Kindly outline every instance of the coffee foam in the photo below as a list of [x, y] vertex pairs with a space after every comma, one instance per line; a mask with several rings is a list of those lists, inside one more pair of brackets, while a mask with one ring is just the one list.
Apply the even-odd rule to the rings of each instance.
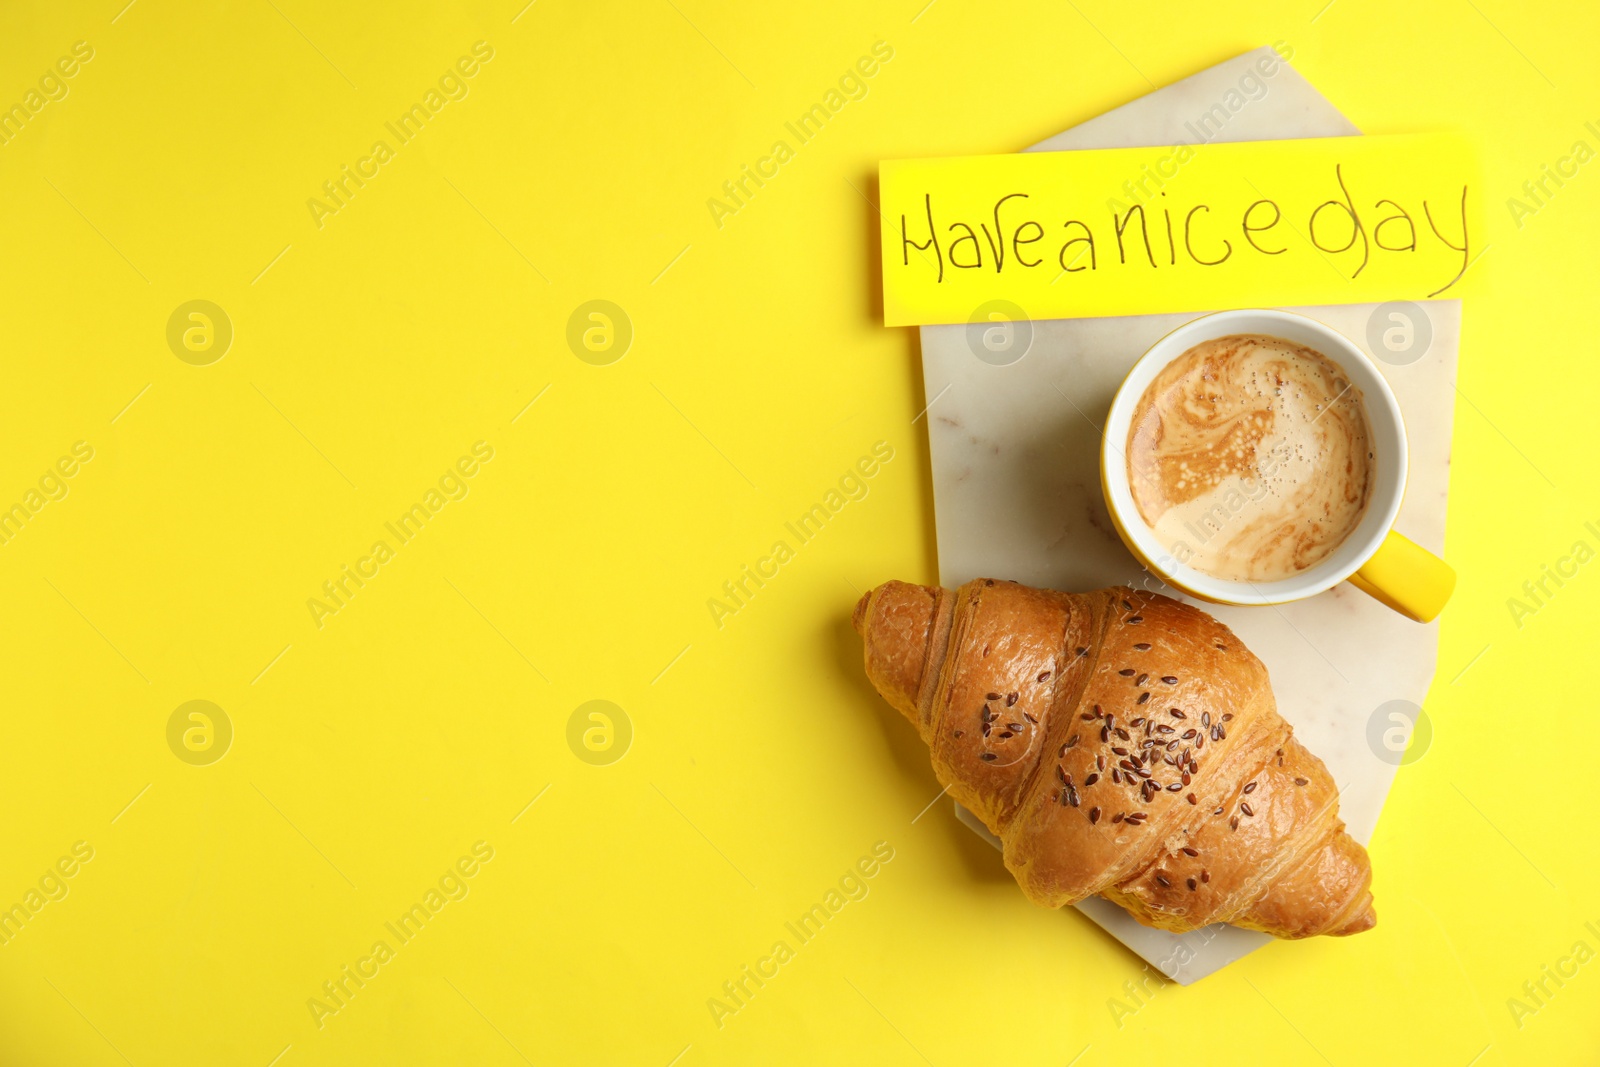
[[1358, 525], [1371, 496], [1374, 469], [1370, 427], [1362, 394], [1336, 364], [1315, 349], [1264, 335], [1234, 335], [1203, 342], [1189, 349], [1158, 373], [1135, 407], [1127, 441], [1126, 464], [1132, 494], [1140, 515], [1176, 560], [1223, 580], [1262, 582], [1293, 577], [1330, 555]]

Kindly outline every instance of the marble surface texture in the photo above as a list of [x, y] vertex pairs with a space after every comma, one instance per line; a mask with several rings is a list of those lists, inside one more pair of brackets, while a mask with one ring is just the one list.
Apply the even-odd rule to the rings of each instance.
[[[930, 326], [921, 331], [941, 582], [951, 587], [976, 577], [994, 577], [1068, 590], [1086, 590], [1110, 584], [1138, 584], [1174, 595], [1140, 567], [1117, 537], [1102, 501], [1098, 469], [1100, 428], [1116, 388], [1131, 365], [1152, 343], [1195, 313], [1035, 322], [1031, 349], [1017, 362], [1002, 367], [976, 358], [964, 326]], [[1374, 829], [1397, 768], [1392, 753], [1370, 739], [1395, 725], [1379, 708], [1397, 699], [1421, 706], [1435, 671], [1438, 626], [1410, 622], [1346, 584], [1310, 600], [1277, 607], [1206, 607], [1238, 633], [1269, 669], [1279, 708], [1308, 747], [1325, 761], [1341, 791], [1341, 812], [1353, 835], [1365, 843]], [[1197, 121], [1220, 104], [1228, 117], [1208, 139], [1224, 141], [1355, 135], [1360, 132], [1290, 66], [1280, 62], [1259, 98], [1230, 93], [1268, 48], [1220, 64], [1061, 133], [1030, 149], [1048, 151], [1197, 142]], [[1435, 553], [1443, 550], [1460, 304], [1454, 300], [1422, 304], [1433, 332], [1423, 358], [1404, 364], [1378, 361], [1404, 412], [1410, 447], [1410, 478], [1396, 529]], [[1264, 935], [1219, 925], [1181, 937], [1141, 926], [1116, 906], [1094, 897], [1077, 908], [1169, 978], [1187, 985], [1272, 940]], [[1374, 304], [1292, 308], [1333, 326], [1372, 354], [1366, 338]], [[956, 815], [987, 837], [978, 821], [959, 809]], [[1381, 881], [1376, 890], [1380, 923], [1384, 906]]]

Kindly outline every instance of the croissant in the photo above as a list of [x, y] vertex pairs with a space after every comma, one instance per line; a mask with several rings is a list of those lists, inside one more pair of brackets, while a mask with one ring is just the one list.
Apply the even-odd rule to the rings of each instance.
[[1004, 862], [1031, 901], [1054, 908], [1100, 893], [1149, 926], [1180, 933], [1220, 921], [1286, 938], [1359, 933], [1374, 926], [1369, 858], [1339, 820], [1335, 785], [1322, 762], [1298, 743], [1277, 711], [1264, 666], [1227, 627], [1198, 609], [1159, 595], [1119, 587], [1072, 595], [984, 578], [951, 590], [889, 581], [860, 598], [852, 622], [864, 641], [866, 673], [879, 692], [915, 726], [929, 747], [936, 777], [1003, 842]]

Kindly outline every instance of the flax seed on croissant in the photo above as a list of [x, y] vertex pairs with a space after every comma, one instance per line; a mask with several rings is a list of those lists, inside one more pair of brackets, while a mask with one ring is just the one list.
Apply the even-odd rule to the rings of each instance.
[[1321, 761], [1301, 746], [1277, 711], [1264, 666], [1225, 626], [1204, 612], [1165, 597], [1116, 587], [1072, 595], [983, 578], [953, 591], [889, 581], [864, 595], [852, 621], [864, 640], [866, 672], [878, 691], [919, 729], [940, 782], [1003, 841], [1005, 862], [1030, 900], [1054, 908], [1100, 893], [1147, 925], [1179, 933], [1220, 921], [1286, 938], [1358, 933], [1374, 926], [1368, 857], [1338, 819], [1336, 787]]

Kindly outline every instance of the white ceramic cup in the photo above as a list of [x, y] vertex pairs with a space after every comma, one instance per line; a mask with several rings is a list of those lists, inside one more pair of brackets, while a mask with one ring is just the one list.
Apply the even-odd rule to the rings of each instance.
[[[1379, 369], [1355, 343], [1325, 324], [1305, 316], [1277, 310], [1247, 309], [1220, 312], [1195, 319], [1161, 338], [1135, 364], [1115, 395], [1105, 426], [1101, 452], [1102, 487], [1111, 516], [1125, 543], [1146, 567], [1173, 587], [1210, 602], [1241, 605], [1267, 605], [1302, 599], [1325, 591], [1347, 579], [1385, 604], [1418, 621], [1432, 621], [1453, 591], [1454, 575], [1446, 564], [1392, 530], [1405, 491], [1408, 458], [1406, 436], [1399, 404]], [[1157, 537], [1138, 512], [1130, 487], [1125, 453], [1133, 412], [1150, 383], [1171, 361], [1203, 341], [1236, 334], [1270, 335], [1312, 348], [1338, 364], [1362, 395], [1370, 425], [1375, 477], [1368, 506], [1357, 527], [1324, 559], [1293, 576], [1269, 582], [1236, 581], [1213, 577], [1182, 562]]]

